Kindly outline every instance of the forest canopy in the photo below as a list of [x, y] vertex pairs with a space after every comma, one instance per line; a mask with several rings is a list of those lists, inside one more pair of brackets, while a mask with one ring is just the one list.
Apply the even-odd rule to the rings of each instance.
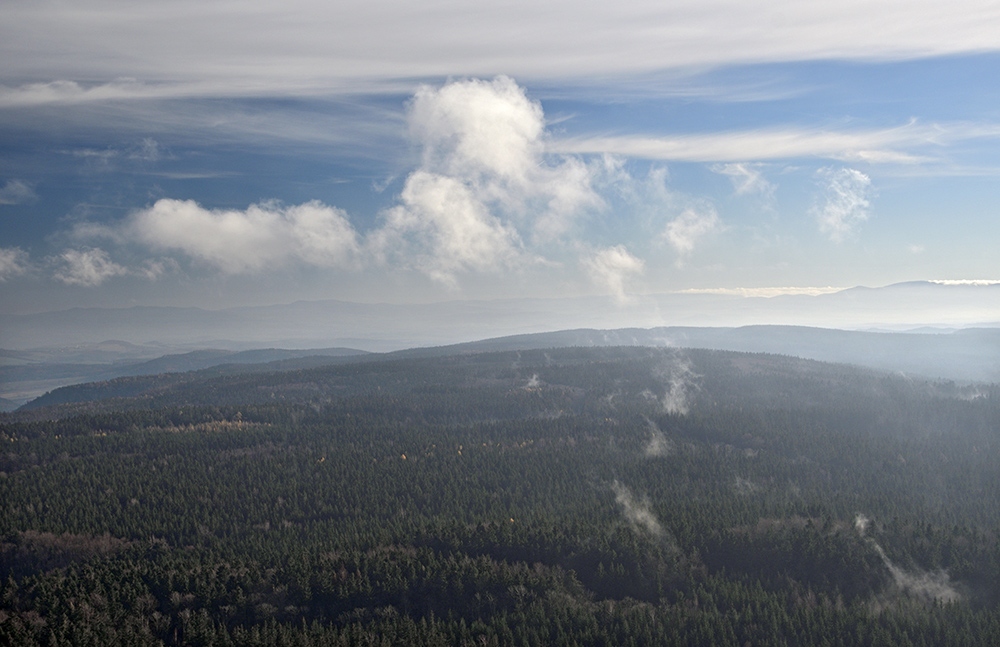
[[781, 356], [693, 350], [622, 347], [549, 349], [358, 361], [289, 371], [202, 372], [124, 378], [57, 391], [37, 407], [0, 418], [0, 638], [7, 645], [116, 644], [169, 645], [293, 644], [502, 645], [991, 645], [1000, 644], [1000, 394], [995, 386], [934, 382]]

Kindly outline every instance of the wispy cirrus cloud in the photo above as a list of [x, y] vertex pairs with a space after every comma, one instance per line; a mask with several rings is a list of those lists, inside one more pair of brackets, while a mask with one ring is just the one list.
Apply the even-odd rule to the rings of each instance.
[[662, 236], [678, 253], [680, 261], [692, 253], [698, 241], [705, 236], [720, 229], [722, 225], [715, 208], [710, 205], [690, 206], [667, 223]]
[[73, 105], [87, 103], [125, 100], [174, 99], [209, 94], [209, 89], [190, 84], [154, 84], [144, 83], [134, 79], [118, 79], [107, 82], [94, 84], [84, 84], [74, 81], [64, 79], [15, 85], [0, 85], [0, 108], [28, 108], [49, 105]]
[[871, 183], [870, 177], [855, 169], [847, 168], [823, 168], [816, 173], [823, 184], [823, 194], [822, 203], [815, 206], [812, 210], [822, 232], [835, 242], [840, 242], [855, 231], [858, 226], [869, 218]]
[[775, 186], [764, 177], [761, 164], [743, 163], [715, 164], [712, 168], [714, 172], [730, 177], [737, 195], [758, 195], [766, 199], [773, 197]]
[[34, 200], [37, 196], [33, 188], [27, 183], [21, 180], [15, 179], [7, 181], [0, 190], [0, 205], [15, 205]]
[[960, 124], [949, 126], [934, 125], [926, 126], [913, 122], [897, 128], [848, 131], [844, 130], [787, 127], [665, 136], [633, 135], [575, 137], [558, 140], [552, 143], [552, 150], [565, 153], [584, 154], [607, 153], [645, 159], [666, 161], [746, 163], [752, 161], [804, 158], [823, 158], [849, 162], [913, 164], [934, 161], [933, 157], [917, 151], [956, 140], [1000, 136], [1000, 127]]
[[146, 80], [157, 91], [181, 78], [174, 91], [216, 96], [238, 92], [260, 96], [279, 91], [313, 91], [366, 82], [453, 75], [493, 75], [502, 72], [533, 79], [626, 75], [673, 68], [753, 62], [828, 59], [884, 60], [1000, 50], [1000, 9], [975, 0], [957, 0], [946, 7], [926, 0], [870, 3], [857, 0], [806, 3], [778, 0], [761, 5], [729, 0], [680, 0], [666, 4], [645, 0], [623, 3], [559, 0], [543, 3], [515, 0], [493, 5], [434, 0], [415, 6], [402, 0], [348, 1], [324, 5], [305, 0], [251, 5], [183, 0], [157, 5], [99, 0], [82, 0], [69, 11], [54, 0], [4, 3], [0, 9], [0, 53], [9, 77], [51, 82], [55, 79], [106, 79], [95, 88], [39, 87], [32, 92], [58, 100], [136, 91], [124, 77]]
[[776, 287], [728, 288], [691, 288], [678, 291], [683, 294], [709, 294], [746, 297], [769, 298], [779, 296], [802, 295], [815, 296], [839, 292], [849, 288], [843, 287], [811, 287], [782, 286]]

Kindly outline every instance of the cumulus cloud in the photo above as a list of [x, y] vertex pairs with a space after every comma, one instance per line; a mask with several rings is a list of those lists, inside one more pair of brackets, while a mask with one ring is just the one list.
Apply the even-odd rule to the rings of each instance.
[[738, 163], [718, 164], [713, 166], [712, 170], [717, 173], [728, 176], [732, 182], [737, 195], [750, 195], [755, 194], [767, 199], [772, 198], [774, 191], [774, 185], [765, 179], [761, 170], [761, 165], [742, 162]]
[[125, 226], [126, 236], [156, 249], [174, 250], [231, 274], [256, 272], [288, 263], [294, 260], [317, 266], [349, 267], [355, 262], [359, 249], [356, 233], [343, 211], [315, 201], [289, 207], [271, 203], [252, 205], [245, 210], [209, 210], [190, 200], [161, 199], [150, 207], [133, 213]]
[[0, 248], [0, 282], [4, 282], [10, 278], [24, 274], [28, 268], [28, 253], [17, 247], [11, 247], [9, 248]]
[[83, 250], [69, 249], [62, 253], [57, 261], [63, 266], [54, 274], [54, 278], [68, 285], [76, 285], [86, 287], [94, 287], [115, 276], [127, 274], [128, 270], [124, 267], [112, 261], [107, 252], [98, 248], [92, 248]]
[[461, 177], [493, 178], [519, 185], [527, 185], [530, 167], [534, 165], [543, 149], [544, 116], [540, 105], [528, 99], [523, 89], [508, 77], [501, 76], [491, 81], [473, 80], [453, 82], [439, 88], [424, 86], [417, 91], [410, 105], [409, 118], [410, 131], [423, 148], [424, 169]]
[[[607, 207], [597, 189], [628, 176], [619, 168], [617, 174], [573, 156], [549, 154], [544, 111], [511, 79], [502, 75], [492, 80], [459, 80], [437, 87], [421, 86], [407, 106], [409, 132], [420, 153], [420, 163], [406, 178], [395, 204], [382, 212], [378, 224], [366, 232], [357, 232], [344, 211], [315, 201], [295, 206], [266, 201], [243, 209], [213, 209], [190, 200], [160, 199], [151, 206], [133, 212], [120, 225], [78, 224], [73, 231], [79, 238], [98, 237], [124, 245], [137, 243], [159, 252], [179, 254], [228, 274], [252, 273], [296, 263], [325, 267], [354, 268], [373, 262], [419, 271], [442, 285], [457, 287], [463, 274], [505, 272], [547, 261], [542, 253], [564, 253], [576, 246], [569, 237], [581, 217]], [[643, 263], [620, 245], [592, 253], [583, 263], [592, 279], [621, 298], [628, 278], [641, 274]], [[73, 151], [87, 159], [156, 161], [164, 155], [159, 143], [147, 138], [129, 150]], [[151, 264], [141, 274], [158, 277], [164, 271]]]
[[720, 228], [720, 222], [716, 210], [710, 204], [700, 207], [689, 207], [666, 225], [663, 236], [682, 258], [692, 253], [698, 240]]
[[813, 213], [819, 224], [820, 230], [835, 242], [840, 242], [856, 230], [858, 226], [869, 218], [871, 179], [860, 171], [849, 168], [826, 168], [819, 171], [818, 175], [825, 185], [823, 204], [813, 208]]
[[0, 205], [11, 205], [24, 203], [34, 199], [37, 197], [31, 186], [20, 180], [15, 179], [7, 181], [5, 185], [0, 190]]
[[[149, 207], [135, 211], [116, 226], [82, 222], [73, 229], [77, 238], [101, 238], [121, 244], [139, 244], [156, 251], [178, 253], [228, 274], [253, 273], [294, 263], [325, 267], [353, 268], [374, 261], [419, 271], [440, 283], [456, 288], [461, 274], [508, 271], [544, 260], [528, 247], [542, 245], [563, 246], [578, 215], [605, 206], [593, 185], [595, 171], [581, 159], [546, 154], [546, 124], [541, 106], [510, 78], [501, 76], [489, 81], [471, 79], [451, 82], [439, 87], [421, 86], [407, 107], [408, 130], [421, 152], [420, 165], [407, 176], [395, 205], [382, 212], [380, 223], [364, 234], [357, 232], [344, 211], [315, 201], [291, 207], [268, 201], [242, 209], [212, 209], [190, 200], [162, 199]], [[71, 154], [109, 166], [116, 158], [153, 163], [165, 155], [158, 142], [148, 137], [129, 149], [77, 150]], [[624, 276], [642, 266], [634, 257], [620, 254], [600, 257], [602, 272], [619, 293]], [[153, 263], [140, 273], [155, 277], [166, 270]], [[54, 88], [72, 94], [74, 87]]]
[[410, 175], [401, 195], [401, 204], [387, 211], [384, 229], [374, 233], [372, 239], [376, 250], [382, 257], [390, 250], [412, 256], [411, 263], [434, 279], [446, 284], [455, 285], [457, 273], [470, 270], [489, 271], [512, 265], [522, 256], [523, 248], [520, 237], [515, 228], [494, 215], [472, 187], [453, 177], [419, 171]]
[[620, 300], [626, 299], [626, 284], [632, 278], [642, 274], [644, 267], [644, 262], [627, 251], [624, 245], [618, 245], [597, 251], [583, 259], [583, 265], [592, 281], [597, 285], [609, 291]]
[[414, 266], [440, 282], [453, 284], [461, 271], [489, 271], [532, 260], [525, 252], [525, 237], [545, 243], [566, 234], [580, 212], [601, 207], [604, 203], [592, 187], [592, 170], [578, 159], [568, 157], [552, 158], [546, 155], [545, 122], [541, 106], [527, 97], [524, 90], [508, 77], [500, 76], [491, 81], [467, 80], [451, 82], [439, 88], [425, 86], [418, 90], [408, 108], [409, 133], [421, 149], [421, 166], [408, 177], [398, 205], [385, 213], [385, 227], [373, 235], [373, 248], [381, 259], [393, 254], [414, 255]]

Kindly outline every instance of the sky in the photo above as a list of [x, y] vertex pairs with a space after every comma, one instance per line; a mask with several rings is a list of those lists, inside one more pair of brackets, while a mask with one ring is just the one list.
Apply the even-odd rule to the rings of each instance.
[[624, 304], [637, 295], [692, 291], [770, 295], [923, 280], [1000, 280], [1000, 181], [1000, 4], [983, 2], [851, 1], [497, 2], [178, 0], [172, 2], [7, 0], [0, 5], [0, 314], [21, 314], [84, 306], [168, 305], [213, 308], [324, 299], [394, 303], [610, 295]]

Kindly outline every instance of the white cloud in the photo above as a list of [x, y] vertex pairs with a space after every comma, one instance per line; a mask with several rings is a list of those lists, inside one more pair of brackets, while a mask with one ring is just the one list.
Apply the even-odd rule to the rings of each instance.
[[[60, 151], [64, 154], [70, 155], [81, 160], [88, 171], [103, 173], [119, 171], [122, 167], [129, 168], [141, 168], [147, 173], [150, 165], [165, 157], [164, 151], [156, 140], [150, 137], [144, 137], [127, 146], [122, 147], [92, 148], [79, 148]], [[193, 174], [182, 174], [181, 177], [188, 177]]]
[[647, 223], [659, 227], [664, 213], [672, 213], [691, 198], [673, 190], [668, 185], [669, 170], [662, 165], [651, 166], [644, 177], [636, 178], [625, 169], [624, 159], [606, 154], [601, 159], [600, 173], [596, 174], [600, 181], [602, 191], [615, 194], [625, 202], [629, 211]]
[[[14, 87], [0, 86], [0, 108], [31, 107], [52, 104], [75, 104], [87, 102], [132, 98], [150, 98], [157, 95], [150, 92], [148, 87], [133, 80], [124, 80], [90, 86], [84, 86], [74, 81], [64, 80], [30, 83]], [[169, 91], [168, 96], [175, 95], [176, 87], [164, 86], [163, 89]]]
[[[417, 6], [398, 0], [316, 2], [309, 0], [252, 4], [179, 0], [158, 4], [79, 0], [70, 11], [54, 0], [0, 3], [0, 56], [10, 79], [104, 79], [102, 85], [75, 88], [72, 81], [36, 84], [35, 101], [172, 92], [203, 95], [272, 94], [277, 91], [317, 92], [398, 79], [453, 75], [491, 75], [502, 72], [533, 79], [597, 76], [606, 78], [682, 67], [796, 60], [909, 58], [1000, 49], [1000, 8], [977, 0], [958, 0], [947, 5], [927, 0], [842, 1], [805, 3], [786, 0], [752, 4], [735, 0], [678, 0], [668, 3], [646, 0], [612, 3], [589, 0], [508, 0], [502, 3], [457, 3], [450, 0], [429, 0]], [[148, 81], [135, 88], [130, 80], [111, 81], [124, 75]]]
[[472, 80], [453, 82], [439, 88], [423, 86], [417, 91], [410, 105], [409, 118], [410, 131], [423, 148], [424, 169], [453, 176], [503, 182], [522, 187], [529, 183], [528, 175], [542, 153], [544, 125], [542, 106], [529, 100], [524, 91], [511, 78], [501, 76], [492, 81]]
[[701, 207], [689, 207], [665, 226], [663, 236], [682, 258], [692, 253], [698, 240], [710, 233], [720, 228], [720, 221], [714, 207], [709, 205]]
[[24, 274], [28, 268], [28, 253], [17, 247], [11, 247], [9, 248], [0, 248], [0, 282], [5, 282], [7, 279]]
[[[363, 235], [355, 231], [344, 211], [315, 201], [293, 207], [267, 202], [241, 209], [210, 209], [191, 200], [161, 199], [149, 207], [132, 212], [121, 224], [76, 223], [72, 234], [79, 240], [99, 238], [121, 245], [136, 243], [160, 252], [177, 252], [229, 274], [258, 272], [297, 262], [320, 267], [354, 268], [371, 260], [416, 270], [447, 286], [456, 287], [461, 273], [497, 273], [544, 261], [539, 254], [529, 250], [529, 243], [564, 250], [575, 221], [581, 214], [603, 208], [605, 204], [592, 185], [596, 170], [578, 158], [546, 155], [546, 131], [543, 111], [511, 78], [499, 77], [491, 81], [471, 80], [454, 81], [439, 88], [421, 87], [407, 108], [410, 132], [421, 153], [421, 165], [407, 176], [396, 205], [383, 211], [381, 223]], [[80, 149], [72, 154], [103, 160], [122, 155], [154, 162], [162, 155], [159, 144], [149, 137], [129, 151]], [[153, 278], [170, 268], [151, 265], [139, 273]]]
[[387, 211], [385, 227], [373, 234], [373, 246], [380, 256], [393, 253], [412, 257], [408, 262], [438, 281], [452, 286], [456, 285], [456, 274], [465, 271], [495, 271], [515, 264], [523, 252], [520, 238], [514, 227], [494, 216], [472, 187], [453, 177], [418, 171], [409, 176], [401, 196], [402, 204]]
[[77, 285], [85, 287], [94, 287], [115, 276], [127, 274], [128, 269], [111, 261], [106, 251], [97, 248], [82, 250], [68, 249], [59, 258], [63, 267], [54, 274], [54, 278], [68, 285]]
[[801, 295], [815, 296], [843, 291], [848, 288], [831, 286], [821, 287], [805, 287], [784, 286], [778, 287], [734, 288], [693, 288], [678, 291], [683, 294], [711, 294], [746, 297], [769, 298], [778, 296]]
[[37, 197], [33, 189], [26, 183], [20, 180], [14, 179], [7, 181], [5, 185], [0, 189], [0, 205], [11, 205], [24, 203], [34, 199]]
[[597, 285], [607, 290], [620, 300], [624, 300], [626, 296], [626, 286], [629, 280], [642, 274], [644, 269], [644, 262], [627, 251], [623, 244], [596, 251], [582, 259], [583, 265], [592, 281]]
[[159, 144], [154, 138], [146, 137], [141, 140], [138, 144], [129, 151], [128, 155], [129, 159], [145, 162], [157, 162], [163, 155]]
[[662, 166], [652, 166], [645, 177], [640, 179], [633, 178], [620, 165], [612, 164], [605, 174], [613, 179], [608, 189], [618, 192], [628, 206], [628, 210], [639, 218], [654, 245], [669, 244], [678, 254], [677, 265], [681, 266], [686, 257], [693, 253], [699, 242], [706, 236], [724, 227], [712, 202], [671, 189], [668, 183], [668, 169]]
[[178, 269], [178, 264], [172, 259], [164, 258], [162, 259], [149, 259], [144, 262], [142, 266], [134, 270], [133, 273], [146, 279], [152, 281], [157, 280], [165, 275]]
[[711, 169], [717, 173], [728, 176], [731, 180], [737, 195], [745, 195], [756, 194], [766, 199], [770, 199], [774, 192], [774, 185], [764, 178], [760, 164], [742, 163], [715, 164]]
[[231, 274], [262, 271], [296, 261], [318, 266], [349, 267], [355, 262], [359, 249], [356, 233], [342, 210], [324, 205], [316, 201], [289, 207], [268, 203], [252, 205], [247, 210], [208, 210], [193, 201], [161, 199], [152, 206], [132, 214], [123, 229], [127, 237], [159, 250], [175, 250]]
[[930, 161], [929, 157], [913, 153], [909, 149], [939, 145], [948, 141], [997, 136], [996, 128], [961, 124], [927, 126], [912, 122], [903, 126], [889, 129], [848, 131], [797, 128], [763, 129], [654, 137], [645, 135], [599, 136], [566, 138], [551, 143], [552, 151], [573, 154], [603, 153], [655, 160], [672, 161], [745, 163], [750, 161], [785, 159], [808, 157], [832, 159], [847, 162], [914, 164]]
[[941, 285], [958, 286], [985, 286], [1000, 285], [1000, 280], [992, 279], [962, 279], [952, 280], [944, 279], [942, 280], [929, 280], [928, 282]]
[[842, 241], [854, 231], [858, 225], [868, 219], [870, 203], [868, 197], [871, 187], [870, 177], [857, 170], [848, 168], [835, 169], [827, 168], [819, 170], [818, 175], [825, 183], [824, 203], [820, 206], [814, 207], [813, 211], [822, 232], [836, 242]]
[[592, 170], [579, 159], [546, 157], [545, 121], [541, 106], [527, 98], [525, 91], [510, 78], [502, 76], [489, 81], [475, 80], [454, 81], [439, 88], [421, 87], [410, 103], [408, 114], [410, 133], [422, 150], [422, 166], [408, 177], [398, 205], [385, 213], [385, 226], [372, 234], [372, 248], [379, 257], [412, 258], [411, 264], [436, 280], [454, 287], [459, 273], [468, 271], [487, 272], [538, 260], [525, 251], [525, 238], [542, 243], [555, 241], [568, 232], [579, 214], [604, 204], [592, 187]]

